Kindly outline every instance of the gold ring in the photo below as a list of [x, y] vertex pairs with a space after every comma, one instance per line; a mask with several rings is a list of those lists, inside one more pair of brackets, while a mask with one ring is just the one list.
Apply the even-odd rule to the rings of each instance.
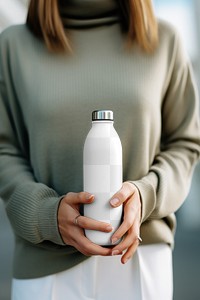
[[78, 219], [81, 215], [80, 214], [76, 216], [74, 220], [74, 224], [77, 225], [78, 225]]
[[142, 238], [139, 236], [137, 238], [139, 241], [140, 244], [142, 242]]

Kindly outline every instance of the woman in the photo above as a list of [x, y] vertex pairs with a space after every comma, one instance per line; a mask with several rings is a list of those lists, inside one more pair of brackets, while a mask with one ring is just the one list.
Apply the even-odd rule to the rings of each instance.
[[[96, 299], [100, 300], [111, 299], [172, 299], [172, 267], [171, 250], [173, 246], [175, 226], [174, 212], [181, 206], [187, 194], [195, 164], [199, 157], [199, 126], [197, 93], [189, 61], [183, 49], [178, 35], [172, 27], [163, 22], [157, 22], [153, 13], [151, 1], [134, 0], [126, 1], [104, 0], [50, 0], [31, 0], [26, 24], [9, 28], [1, 34], [1, 53], [0, 76], [1, 89], [0, 108], [0, 195], [5, 200], [6, 209], [16, 237], [14, 260], [12, 299]], [[112, 230], [109, 224], [92, 220], [80, 215], [80, 205], [95, 201], [95, 197], [82, 189], [82, 152], [84, 140], [89, 129], [91, 112], [97, 108], [112, 109], [115, 115], [116, 127], [122, 142], [124, 159], [124, 182], [121, 190], [111, 197], [110, 204], [114, 208], [123, 204], [124, 218], [120, 227], [112, 236], [112, 242], [124, 237], [118, 245], [108, 248], [93, 244], [84, 235], [84, 228], [108, 232]], [[139, 247], [140, 234], [143, 241]]]

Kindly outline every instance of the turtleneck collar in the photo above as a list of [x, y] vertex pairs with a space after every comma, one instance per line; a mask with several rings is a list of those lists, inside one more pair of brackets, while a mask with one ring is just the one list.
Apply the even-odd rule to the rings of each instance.
[[69, 28], [80, 29], [96, 27], [118, 23], [120, 20], [120, 12], [116, 0], [59, 0], [59, 7], [62, 20], [65, 28]]

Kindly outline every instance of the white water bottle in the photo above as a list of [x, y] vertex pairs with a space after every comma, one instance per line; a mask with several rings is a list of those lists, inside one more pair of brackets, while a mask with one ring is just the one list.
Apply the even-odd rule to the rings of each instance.
[[122, 206], [115, 208], [111, 207], [110, 202], [111, 197], [122, 187], [122, 146], [118, 135], [113, 125], [113, 112], [109, 110], [99, 110], [92, 113], [92, 127], [87, 136], [85, 141], [83, 159], [84, 164], [83, 168], [84, 186], [84, 191], [91, 193], [95, 196], [94, 202], [91, 204], [84, 204], [84, 215], [97, 220], [111, 224], [114, 229], [112, 232], [108, 233], [91, 230], [85, 230], [86, 237], [95, 243], [104, 246], [112, 245], [111, 238], [113, 234], [121, 224], [122, 214]]

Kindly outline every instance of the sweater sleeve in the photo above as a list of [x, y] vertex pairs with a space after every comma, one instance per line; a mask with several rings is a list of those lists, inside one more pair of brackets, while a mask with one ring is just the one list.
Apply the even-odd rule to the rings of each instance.
[[57, 211], [61, 196], [52, 189], [43, 184], [36, 181], [34, 175], [29, 159], [28, 150], [28, 138], [19, 106], [10, 70], [11, 66], [6, 40], [1, 37], [0, 50], [0, 195], [5, 203], [7, 214], [14, 231], [17, 235], [30, 242], [36, 244], [46, 241], [50, 241], [56, 244], [63, 245], [63, 242], [58, 230], [57, 221]]
[[148, 219], [161, 219], [173, 213], [180, 207], [187, 195], [189, 190], [194, 167], [198, 160], [200, 151], [200, 138], [199, 115], [199, 108], [198, 110], [199, 101], [191, 67], [180, 41], [180, 37], [176, 34], [174, 41], [174, 48], [166, 80], [166, 87], [164, 93], [162, 104], [162, 131], [160, 151], [156, 156], [153, 163], [150, 167], [148, 174], [139, 180], [133, 182], [139, 190], [141, 196], [142, 206], [142, 222]]

